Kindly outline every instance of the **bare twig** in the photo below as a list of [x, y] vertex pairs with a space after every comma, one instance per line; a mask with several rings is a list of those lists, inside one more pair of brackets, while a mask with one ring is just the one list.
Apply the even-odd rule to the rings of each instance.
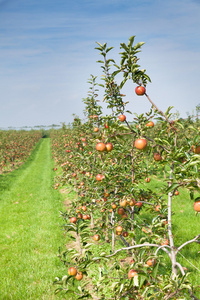
[[200, 243], [200, 241], [197, 240], [200, 239], [200, 234], [198, 235], [194, 238], [184, 243], [176, 249], [176, 254], [185, 246], [191, 243], [198, 242], [196, 243]]
[[[156, 146], [158, 146], [164, 150], [168, 153], [170, 153], [169, 149], [168, 151], [166, 147], [165, 149], [165, 147], [161, 145], [156, 143]], [[156, 142], [155, 141], [144, 135], [143, 136], [143, 137], [152, 142]]]
[[169, 252], [166, 248], [165, 249], [166, 245], [162, 246], [155, 244], [151, 244], [145, 243], [143, 244], [139, 244], [128, 247], [125, 247], [117, 250], [112, 254], [106, 256], [106, 258], [111, 257], [115, 255], [119, 252], [125, 250], [129, 250], [142, 247], [157, 247], [161, 249], [166, 252], [169, 256], [170, 258], [170, 254]]
[[176, 264], [179, 268], [183, 276], [185, 275], [184, 269], [183, 268], [180, 263], [176, 262]]
[[171, 123], [167, 116], [160, 110], [158, 108], [146, 93], [145, 94], [147, 98], [155, 109], [165, 118], [167, 122], [171, 125]]
[[193, 291], [189, 290], [190, 295], [192, 299], [196, 300], [200, 300], [200, 299], [195, 296], [192, 292]]
[[131, 130], [132, 133], [136, 134], [136, 132], [132, 129], [126, 119], [125, 122], [130, 130]]
[[134, 158], [133, 154], [134, 144], [134, 137], [133, 140], [131, 151], [131, 174], [132, 184], [134, 181]]
[[198, 268], [187, 259], [183, 254], [179, 252], [180, 255], [192, 266], [197, 270], [199, 271], [200, 274], [200, 269]]

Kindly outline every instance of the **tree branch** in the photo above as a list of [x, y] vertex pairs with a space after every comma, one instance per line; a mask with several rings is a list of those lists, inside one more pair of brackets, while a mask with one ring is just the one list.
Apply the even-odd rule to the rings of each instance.
[[145, 244], [132, 245], [134, 246], [126, 247], [122, 248], [117, 250], [112, 254], [105, 256], [106, 258], [111, 257], [115, 255], [119, 252], [125, 250], [130, 250], [135, 248], [146, 247], [157, 247], [161, 249], [166, 252], [169, 256], [170, 258], [170, 254], [168, 250], [164, 248], [167, 246], [165, 245], [161, 246], [156, 244], [152, 244], [144, 243]]
[[145, 92], [145, 95], [152, 105], [165, 119], [170, 125], [171, 127], [171, 123], [167, 116], [160, 110], [158, 108], [149, 97]]
[[195, 242], [200, 243], [200, 241], [197, 240], [200, 238], [200, 234], [198, 235], [194, 238], [193, 239], [188, 241], [184, 243], [176, 249], [176, 254], [185, 246], [191, 243]]
[[184, 269], [183, 268], [180, 263], [176, 262], [176, 264], [179, 268], [183, 276], [185, 275]]

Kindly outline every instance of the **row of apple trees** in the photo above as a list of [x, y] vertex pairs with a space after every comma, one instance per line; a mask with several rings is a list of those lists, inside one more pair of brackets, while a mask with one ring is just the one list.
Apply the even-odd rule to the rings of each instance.
[[[96, 76], [91, 76], [88, 97], [84, 99], [86, 121], [82, 121], [76, 116], [70, 128], [65, 128], [51, 132], [52, 144], [52, 151], [59, 173], [56, 186], [63, 185], [75, 192], [74, 199], [66, 211], [61, 213], [64, 223], [63, 228], [65, 235], [71, 241], [59, 251], [60, 260], [66, 265], [66, 274], [55, 279], [56, 293], [63, 292], [67, 299], [170, 299], [199, 299], [194, 295], [198, 292], [188, 279], [188, 275], [176, 256], [187, 244], [200, 243], [200, 235], [192, 236], [190, 240], [181, 245], [174, 245], [174, 233], [172, 221], [172, 201], [179, 192], [179, 188], [187, 189], [194, 204], [194, 208], [198, 213], [200, 209], [199, 193], [200, 144], [198, 127], [179, 119], [172, 121], [170, 107], [164, 114], [146, 93], [146, 87], [150, 79], [145, 70], [141, 70], [138, 61], [138, 54], [141, 50], [143, 43], [134, 44], [134, 36], [131, 36], [127, 44], [121, 42], [120, 64], [116, 63], [112, 58], [107, 58], [113, 48], [99, 42], [97, 48], [103, 60], [98, 61], [103, 71], [103, 83], [98, 84]], [[140, 115], [133, 114], [131, 122], [127, 120], [127, 116], [134, 113], [126, 110], [127, 103], [125, 95], [121, 91], [128, 80], [132, 80], [136, 95], [145, 97], [151, 104], [151, 109]], [[103, 101], [107, 104], [107, 108], [110, 113], [105, 115], [98, 99], [99, 89], [103, 89], [104, 93]], [[150, 183], [152, 176], [158, 181], [156, 187]], [[121, 74], [122, 80], [117, 84], [118, 74]]]
[[0, 131], [0, 172], [7, 172], [11, 171], [15, 168], [16, 168], [20, 165], [28, 158], [32, 151], [35, 145], [42, 136], [41, 132], [37, 130], [26, 131], [22, 130], [18, 131], [14, 130], [2, 131], [4, 130]]

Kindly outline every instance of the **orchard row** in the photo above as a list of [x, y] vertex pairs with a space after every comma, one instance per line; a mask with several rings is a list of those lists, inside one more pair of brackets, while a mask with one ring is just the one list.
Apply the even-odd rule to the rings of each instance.
[[[100, 61], [104, 74], [104, 84], [97, 84], [96, 77], [91, 76], [88, 97], [84, 100], [86, 121], [82, 121], [76, 116], [70, 128], [51, 132], [52, 144], [52, 151], [56, 164], [55, 170], [58, 174], [55, 188], [66, 185], [77, 194], [66, 212], [61, 213], [64, 221], [64, 235], [72, 241], [60, 251], [59, 256], [61, 260], [66, 266], [68, 273], [56, 278], [55, 283], [59, 285], [55, 292], [63, 291], [68, 299], [156, 299], [178, 299], [194, 297], [194, 286], [188, 279], [184, 267], [177, 261], [177, 254], [187, 245], [200, 242], [200, 234], [191, 237], [191, 239], [178, 246], [174, 246], [174, 232], [172, 216], [172, 202], [179, 193], [180, 188], [189, 191], [188, 201], [194, 206], [194, 213], [200, 211], [199, 191], [200, 147], [198, 122], [193, 124], [183, 119], [172, 120], [171, 107], [164, 113], [156, 106], [147, 94], [146, 89], [147, 82], [151, 80], [144, 70], [139, 69], [137, 54], [143, 43], [139, 43], [133, 46], [134, 37], [130, 37], [128, 45], [121, 43], [121, 62], [118, 66], [115, 61], [106, 57], [113, 48], [98, 43], [97, 49], [104, 59]], [[152, 105], [151, 110], [139, 115], [135, 115], [129, 122], [127, 116], [132, 113], [126, 110], [125, 96], [121, 90], [129, 77], [136, 85], [135, 90], [136, 96], [141, 96], [144, 102], [146, 98]], [[98, 99], [98, 92], [100, 87], [104, 89], [104, 100], [110, 113], [105, 116]], [[118, 85], [115, 78], [121, 72], [124, 78]]]
[[0, 173], [12, 171], [15, 168], [22, 164], [30, 155], [34, 147], [39, 140], [42, 136], [41, 132], [39, 131], [20, 131], [11, 130], [7, 131], [0, 131]]

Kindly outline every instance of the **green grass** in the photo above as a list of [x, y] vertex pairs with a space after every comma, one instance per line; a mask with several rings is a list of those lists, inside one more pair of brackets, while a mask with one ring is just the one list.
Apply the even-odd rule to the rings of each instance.
[[54, 291], [52, 284], [55, 277], [66, 272], [65, 268], [57, 257], [58, 249], [63, 242], [63, 237], [61, 229], [62, 220], [59, 216], [59, 211], [64, 210], [63, 204], [64, 200], [61, 194], [52, 188], [54, 174], [53, 169], [54, 163], [51, 157], [50, 139], [42, 139], [37, 145], [33, 153], [27, 162], [17, 170], [9, 174], [0, 176], [0, 229], [0, 264], [1, 268], [0, 277], [0, 299], [14, 299], [18, 300], [25, 299], [54, 299], [59, 297], [53, 295]]

